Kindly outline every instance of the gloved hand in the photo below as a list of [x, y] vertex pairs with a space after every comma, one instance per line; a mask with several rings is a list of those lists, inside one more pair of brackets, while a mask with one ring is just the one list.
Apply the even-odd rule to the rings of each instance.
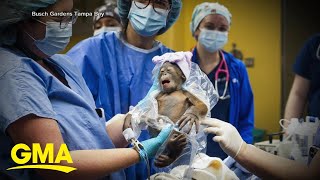
[[223, 150], [226, 153], [230, 156], [234, 158], [237, 156], [240, 151], [241, 148], [245, 143], [238, 132], [236, 128], [229, 123], [213, 118], [207, 118], [200, 123], [203, 125], [207, 125], [208, 127], [204, 129], [204, 132], [209, 133], [215, 134], [214, 138], [213, 136], [213, 141], [218, 142], [220, 146]]
[[163, 128], [157, 137], [146, 140], [141, 142], [144, 148], [144, 152], [141, 149], [139, 152], [140, 157], [140, 161], [144, 159], [145, 155], [144, 153], [148, 154], [147, 155], [149, 159], [150, 158], [154, 157], [156, 153], [160, 147], [165, 141], [169, 135], [174, 126], [170, 125]]

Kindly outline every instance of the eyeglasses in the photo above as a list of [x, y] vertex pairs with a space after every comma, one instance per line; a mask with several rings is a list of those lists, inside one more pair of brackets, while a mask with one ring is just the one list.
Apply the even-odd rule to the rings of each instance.
[[60, 23], [60, 27], [61, 29], [65, 29], [69, 23], [75, 24], [76, 21], [78, 17], [79, 11], [78, 9], [75, 9], [72, 14], [72, 16], [61, 16]]
[[163, 9], [169, 11], [171, 10], [171, 2], [170, 4], [168, 0], [133, 0], [134, 3], [136, 7], [138, 7], [140, 9], [144, 9], [151, 3], [152, 3], [154, 11], [158, 13], [156, 9], [158, 8]]
[[[76, 9], [71, 13], [70, 13], [66, 16], [51, 16], [54, 17], [56, 19], [60, 19], [58, 20], [53, 20], [60, 23], [60, 29], [65, 29], [68, 25], [68, 24], [72, 23], [73, 24], [75, 23], [78, 17], [79, 11], [80, 10]], [[36, 18], [31, 18], [37, 21], [42, 24], [47, 25], [46, 23]]]

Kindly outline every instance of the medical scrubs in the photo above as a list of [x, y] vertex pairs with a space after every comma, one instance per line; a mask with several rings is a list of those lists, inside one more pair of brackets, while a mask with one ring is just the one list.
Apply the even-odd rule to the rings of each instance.
[[[234, 57], [229, 53], [223, 51], [223, 54], [227, 63], [228, 68], [230, 77], [226, 94], [227, 98], [223, 100], [219, 99], [218, 103], [211, 111], [211, 117], [219, 119], [230, 123], [237, 128], [240, 134], [244, 140], [248, 143], [253, 143], [253, 138], [252, 131], [254, 126], [254, 122], [253, 95], [247, 72], [245, 67], [243, 63], [239, 60]], [[227, 156], [220, 147], [218, 143], [212, 141], [213, 135], [208, 135], [207, 140], [207, 155], [214, 157], [219, 157], [222, 159], [226, 158]], [[221, 97], [225, 88], [226, 77], [225, 73], [220, 73], [218, 79], [218, 89], [216, 89], [219, 93]], [[210, 80], [215, 87], [215, 74], [217, 70], [219, 65], [214, 69], [207, 75]], [[197, 58], [197, 49], [194, 47], [192, 61], [199, 64], [199, 60]]]
[[[53, 67], [62, 76], [66, 79], [69, 87], [65, 85], [41, 66], [35, 61], [27, 57], [22, 53], [16, 49], [12, 49], [0, 48], [0, 127], [1, 131], [0, 136], [0, 178], [9, 177], [13, 179], [39, 179], [33, 170], [15, 170], [7, 171], [6, 169], [17, 165], [11, 160], [10, 151], [14, 144], [6, 132], [8, 126], [20, 118], [30, 114], [45, 118], [54, 119], [57, 123], [61, 132], [64, 141], [70, 151], [76, 150], [97, 149], [109, 149], [114, 148], [114, 146], [105, 130], [105, 123], [103, 119], [100, 119], [95, 110], [96, 106], [89, 90], [77, 67], [64, 55], [55, 55], [44, 61]], [[124, 171], [120, 170], [103, 179], [125, 179]]]
[[319, 111], [320, 103], [320, 46], [320, 34], [317, 34], [307, 41], [306, 43], [301, 50], [296, 59], [296, 61], [293, 68], [294, 68], [295, 75], [296, 74], [310, 81], [310, 89], [308, 93], [308, 114], [309, 116], [320, 117], [320, 109]]
[[[119, 33], [115, 32], [110, 32], [108, 33], [103, 33], [97, 36], [92, 37], [82, 41], [75, 46], [67, 53], [79, 68], [95, 100], [96, 106], [104, 109], [106, 118], [108, 120], [118, 113], [127, 113], [130, 106], [134, 106], [145, 97], [153, 82], [152, 77], [152, 72], [154, 65], [152, 58], [157, 55], [161, 55], [167, 52], [171, 52], [172, 51], [159, 42], [155, 42], [153, 48], [149, 50], [141, 49], [129, 44], [122, 39]], [[147, 173], [145, 163], [141, 163], [134, 167], [128, 168], [126, 174], [128, 179], [147, 179]], [[150, 137], [144, 131], [139, 138], [141, 141]]]

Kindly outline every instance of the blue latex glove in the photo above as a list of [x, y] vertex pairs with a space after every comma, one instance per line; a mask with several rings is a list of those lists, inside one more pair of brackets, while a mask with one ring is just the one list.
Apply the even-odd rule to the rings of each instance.
[[158, 135], [157, 137], [146, 140], [141, 142], [144, 148], [144, 151], [140, 150], [139, 153], [140, 157], [140, 161], [144, 159], [143, 157], [145, 157], [145, 153], [147, 154], [148, 158], [150, 158], [154, 157], [156, 153], [160, 147], [165, 141], [171, 132], [171, 131], [173, 128], [173, 126], [171, 125], [169, 126], [164, 127]]

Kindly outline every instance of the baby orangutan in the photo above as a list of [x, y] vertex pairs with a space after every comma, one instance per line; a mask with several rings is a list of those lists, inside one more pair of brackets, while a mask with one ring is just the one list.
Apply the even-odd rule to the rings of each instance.
[[[205, 117], [208, 110], [206, 105], [196, 97], [187, 91], [182, 89], [182, 84], [186, 81], [186, 77], [181, 70], [177, 64], [169, 62], [165, 62], [160, 69], [159, 76], [158, 75], [159, 86], [161, 91], [156, 97], [158, 104], [158, 110], [159, 116], [167, 116], [174, 123], [178, 125], [180, 130], [189, 123], [189, 127], [185, 130], [186, 134], [190, 132], [193, 124], [195, 124], [196, 132], [198, 132], [199, 126], [199, 120]], [[158, 167], [164, 167], [169, 165], [173, 162], [179, 157], [187, 143], [187, 139], [185, 134], [173, 130], [167, 142], [166, 147], [163, 153], [156, 158], [154, 163]], [[124, 129], [130, 126], [131, 119], [131, 115], [128, 115], [125, 120]], [[152, 136], [156, 135], [160, 132], [154, 129], [149, 126], [148, 129]]]
[[[186, 78], [180, 68], [175, 64], [169, 62], [165, 62], [161, 68], [158, 79], [161, 92], [157, 95], [156, 99], [158, 103], [158, 110], [159, 114], [169, 117], [173, 122], [178, 124], [181, 130], [189, 121], [189, 127], [186, 132], [189, 133], [194, 123], [196, 126], [196, 132], [198, 132], [199, 126], [199, 122], [200, 118], [204, 118], [208, 110], [205, 104], [193, 95], [187, 91], [182, 89], [182, 84], [185, 82]], [[155, 161], [155, 165], [159, 167], [164, 167], [172, 163], [181, 153], [186, 144], [186, 137], [181, 133], [174, 131], [170, 137], [168, 142], [166, 148], [165, 152], [158, 157]]]

